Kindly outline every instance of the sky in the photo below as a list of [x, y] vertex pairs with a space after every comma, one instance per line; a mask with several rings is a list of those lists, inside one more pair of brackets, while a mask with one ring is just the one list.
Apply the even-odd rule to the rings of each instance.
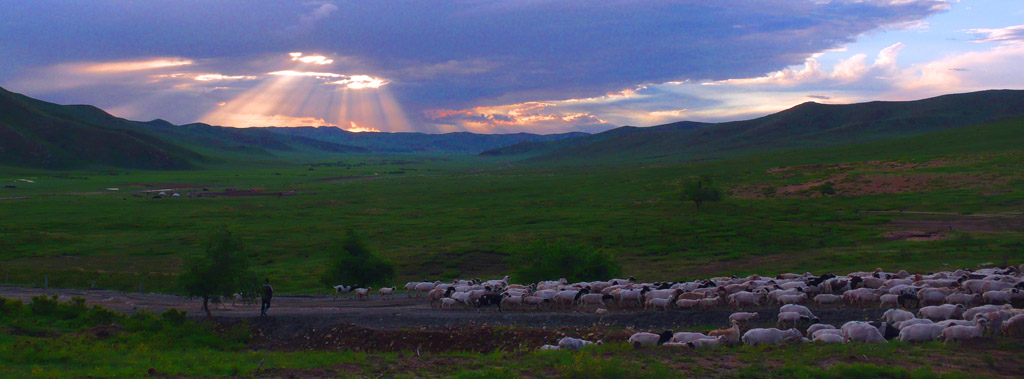
[[92, 0], [0, 0], [0, 87], [59, 104], [92, 104], [120, 117], [145, 121], [159, 118], [178, 124], [200, 122], [224, 126], [334, 126], [351, 131], [517, 133], [597, 132], [624, 125], [648, 126], [684, 120], [712, 122], [754, 118], [810, 101], [839, 104], [879, 100], [913, 100], [951, 93], [1024, 87], [1024, 2], [1017, 0], [784, 0], [680, 1], [474, 0], [427, 2], [394, 1]]

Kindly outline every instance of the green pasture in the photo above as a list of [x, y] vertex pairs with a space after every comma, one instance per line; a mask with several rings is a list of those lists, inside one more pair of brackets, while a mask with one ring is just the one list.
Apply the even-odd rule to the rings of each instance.
[[[61, 287], [96, 287], [131, 290], [178, 292], [174, 278], [186, 256], [200, 252], [207, 233], [223, 225], [243, 239], [259, 273], [270, 278], [281, 293], [315, 293], [324, 289], [317, 281], [328, 255], [325, 249], [349, 229], [357, 231], [372, 249], [397, 263], [398, 281], [502, 276], [510, 271], [505, 258], [511, 249], [540, 240], [561, 240], [611, 252], [627, 274], [646, 280], [679, 279], [732, 274], [869, 270], [877, 267], [923, 271], [974, 266], [983, 262], [1024, 264], [1024, 230], [1012, 228], [949, 230], [937, 241], [890, 240], [884, 237], [901, 220], [941, 222], [987, 214], [1006, 214], [1019, 221], [1024, 202], [1024, 121], [1019, 119], [915, 137], [859, 145], [787, 151], [718, 161], [596, 164], [523, 163], [496, 157], [425, 155], [385, 155], [293, 156], [269, 162], [221, 163], [190, 171], [147, 171], [112, 169], [54, 172], [10, 167], [0, 170], [0, 183], [17, 187], [0, 191], [0, 196], [0, 278], [10, 284]], [[708, 175], [727, 193], [754, 186], [771, 189], [825, 180], [841, 175], [846, 183], [890, 176], [927, 177], [926, 183], [899, 193], [819, 195], [813, 189], [786, 196], [753, 197], [733, 196], [698, 209], [680, 197], [684, 183], [698, 175]], [[150, 190], [188, 186], [179, 192], [210, 193], [255, 189], [266, 195], [294, 191], [294, 195], [153, 199]], [[777, 167], [849, 163], [841, 167], [822, 166], [773, 171]], [[890, 165], [925, 164], [894, 171]]]

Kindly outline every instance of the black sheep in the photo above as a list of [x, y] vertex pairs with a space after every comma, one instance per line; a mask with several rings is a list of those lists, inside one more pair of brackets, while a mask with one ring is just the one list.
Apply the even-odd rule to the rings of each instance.
[[499, 312], [501, 312], [501, 304], [503, 297], [502, 295], [494, 294], [484, 294], [477, 300], [476, 304], [478, 309], [484, 306], [497, 306]]

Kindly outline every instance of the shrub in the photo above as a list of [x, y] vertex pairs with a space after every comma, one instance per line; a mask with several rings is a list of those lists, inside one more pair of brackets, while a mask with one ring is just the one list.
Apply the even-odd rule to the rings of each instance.
[[187, 311], [179, 311], [173, 308], [169, 308], [160, 315], [161, 319], [168, 323], [168, 324], [178, 326], [184, 324], [187, 319]]
[[113, 323], [121, 317], [120, 314], [98, 306], [94, 306], [86, 313], [85, 320], [92, 325], [108, 325]]
[[22, 313], [24, 310], [24, 304], [22, 301], [15, 299], [7, 299], [0, 296], [0, 315], [16, 315]]
[[704, 202], [715, 202], [720, 200], [722, 196], [721, 191], [717, 188], [713, 187], [710, 176], [704, 175], [697, 180], [685, 184], [683, 192], [683, 197], [685, 200], [694, 202], [698, 209], [699, 209]]
[[555, 242], [537, 241], [529, 245], [514, 248], [510, 256], [510, 264], [515, 268], [514, 275], [515, 281], [526, 283], [565, 278], [571, 282], [601, 280], [609, 279], [620, 274], [621, 269], [609, 253], [599, 251], [580, 245], [569, 244], [561, 241]]
[[154, 332], [159, 331], [164, 327], [160, 321], [152, 312], [143, 310], [144, 311], [139, 311], [133, 314], [125, 320], [125, 329], [132, 332], [147, 331]]
[[345, 239], [337, 243], [331, 248], [332, 254], [327, 270], [321, 277], [321, 283], [327, 286], [340, 284], [366, 286], [389, 283], [394, 279], [395, 271], [393, 263], [371, 252], [355, 231], [349, 230]]

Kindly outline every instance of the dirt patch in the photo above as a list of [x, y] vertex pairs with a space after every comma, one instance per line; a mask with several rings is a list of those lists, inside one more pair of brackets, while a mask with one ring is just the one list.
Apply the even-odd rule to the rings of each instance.
[[1005, 177], [997, 178], [989, 175], [979, 174], [912, 174], [890, 175], [866, 175], [854, 177], [847, 173], [843, 173], [823, 179], [792, 185], [775, 187], [767, 184], [761, 184], [734, 187], [729, 190], [730, 195], [741, 198], [790, 197], [819, 197], [826, 196], [814, 189], [827, 183], [831, 184], [837, 196], [858, 196], [882, 194], [891, 194], [930, 191], [947, 189], [976, 188], [1005, 183], [1018, 177]]
[[926, 241], [934, 241], [949, 238], [947, 235], [941, 233], [917, 231], [907, 230], [909, 231], [898, 231], [886, 233], [883, 235], [886, 239], [893, 240], [917, 241], [921, 242]]
[[261, 189], [235, 190], [230, 189], [220, 192], [200, 192], [190, 193], [188, 197], [205, 198], [234, 197], [277, 197], [297, 195], [299, 193], [293, 190], [278, 192], [268, 192]]

